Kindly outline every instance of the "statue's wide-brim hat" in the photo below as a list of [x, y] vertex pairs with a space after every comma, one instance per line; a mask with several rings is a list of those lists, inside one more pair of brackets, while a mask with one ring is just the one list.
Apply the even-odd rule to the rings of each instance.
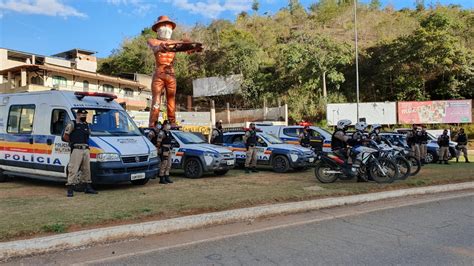
[[163, 24], [168, 23], [172, 25], [172, 29], [175, 29], [177, 24], [170, 20], [168, 16], [159, 16], [157, 20], [152, 27], [152, 30], [156, 32], [158, 27]]

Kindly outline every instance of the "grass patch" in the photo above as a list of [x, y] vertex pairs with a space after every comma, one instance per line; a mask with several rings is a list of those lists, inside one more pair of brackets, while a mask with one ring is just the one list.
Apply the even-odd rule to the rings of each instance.
[[66, 232], [66, 226], [62, 223], [54, 223], [52, 224], [44, 225], [41, 227], [42, 231], [47, 232], [59, 233], [63, 233]]
[[261, 171], [255, 174], [244, 174], [242, 170], [232, 170], [226, 176], [220, 177], [209, 176], [195, 180], [174, 176], [175, 184], [161, 185], [155, 180], [144, 186], [121, 185], [100, 187], [98, 195], [89, 195], [77, 192], [73, 198], [67, 198], [64, 185], [18, 178], [0, 185], [0, 241], [5, 241], [53, 233], [59, 233], [103, 226], [176, 217], [186, 215], [275, 203], [296, 201], [326, 197], [349, 195], [404, 188], [469, 181], [474, 181], [474, 163], [454, 163], [450, 165], [430, 165], [423, 167], [419, 174], [404, 181], [398, 181], [392, 184], [360, 183], [353, 181], [341, 181], [331, 184], [321, 184], [315, 178], [313, 169], [302, 172], [279, 174], [268, 171]]

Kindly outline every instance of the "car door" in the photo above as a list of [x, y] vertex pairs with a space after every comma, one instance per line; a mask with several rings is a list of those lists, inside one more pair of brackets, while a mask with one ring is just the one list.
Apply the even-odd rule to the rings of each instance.
[[2, 163], [13, 171], [17, 171], [26, 173], [35, 174], [36, 173], [35, 148], [35, 142], [33, 132], [33, 124], [35, 120], [35, 116], [36, 106], [33, 104], [20, 104], [16, 105], [10, 105], [8, 112], [7, 123], [5, 139], [4, 154]]
[[237, 133], [235, 134], [231, 134], [224, 136], [224, 146], [228, 147], [233, 153], [238, 163], [242, 163], [245, 161], [246, 157], [246, 147], [243, 140], [244, 133]]

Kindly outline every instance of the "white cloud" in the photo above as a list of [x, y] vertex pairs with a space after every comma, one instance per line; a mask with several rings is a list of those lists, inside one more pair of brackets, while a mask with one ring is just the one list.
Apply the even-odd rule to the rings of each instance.
[[171, 3], [175, 6], [181, 9], [189, 11], [189, 12], [211, 18], [217, 18], [221, 13], [229, 11], [234, 13], [238, 13], [242, 11], [246, 11], [251, 10], [252, 0], [206, 0], [200, 1], [178, 0], [163, 0], [164, 2]]
[[[129, 6], [133, 6], [130, 10], [132, 14], [136, 15], [143, 16], [150, 12], [153, 6], [152, 4], [148, 4], [145, 0], [107, 0], [107, 3], [112, 5], [121, 6], [119, 5]], [[120, 9], [119, 9], [118, 13], [127, 13]]]
[[12, 11], [20, 13], [53, 16], [58, 16], [67, 17], [71, 16], [82, 17], [87, 17], [87, 15], [78, 11], [73, 7], [62, 4], [60, 0], [10, 0], [4, 1], [0, 0], [0, 10], [5, 11]]

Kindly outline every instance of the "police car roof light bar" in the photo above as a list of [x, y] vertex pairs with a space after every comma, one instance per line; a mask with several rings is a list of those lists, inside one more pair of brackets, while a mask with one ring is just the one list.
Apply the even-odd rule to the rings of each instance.
[[104, 97], [107, 102], [114, 101], [112, 100], [117, 99], [117, 96], [113, 94], [108, 93], [92, 92], [75, 92], [74, 95], [80, 100], [87, 96], [94, 97]]

